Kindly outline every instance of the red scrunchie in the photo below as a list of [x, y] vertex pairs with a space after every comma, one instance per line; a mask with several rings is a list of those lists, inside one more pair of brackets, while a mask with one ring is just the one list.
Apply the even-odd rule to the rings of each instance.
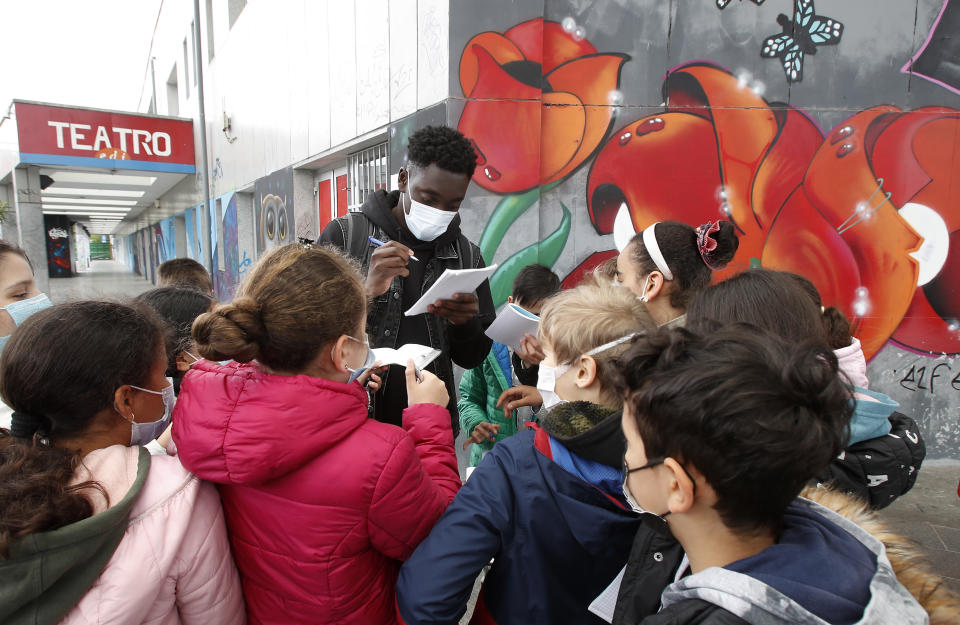
[[712, 222], [708, 222], [696, 228], [697, 242], [698, 250], [705, 264], [712, 268], [718, 269], [723, 267], [715, 267], [708, 259], [709, 254], [715, 250], [718, 242], [709, 236], [720, 231], [720, 220]]

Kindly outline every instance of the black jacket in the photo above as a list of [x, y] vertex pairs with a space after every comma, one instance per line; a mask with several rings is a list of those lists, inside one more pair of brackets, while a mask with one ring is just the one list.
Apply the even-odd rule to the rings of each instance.
[[828, 483], [838, 490], [859, 497], [876, 510], [884, 508], [913, 487], [925, 455], [925, 445], [917, 425], [910, 417], [894, 411], [890, 416], [891, 430], [889, 434], [854, 444], [841, 453], [817, 478], [816, 482], [820, 484]]
[[726, 610], [716, 605], [700, 599], [689, 599], [673, 604], [656, 614], [650, 616], [641, 621], [641, 625], [749, 625], [746, 621]]
[[531, 365], [526, 367], [518, 355], [514, 352], [512, 355], [512, 360], [513, 370], [518, 380], [521, 385], [536, 386], [538, 378], [539, 365]]
[[[431, 243], [419, 241], [402, 229], [391, 212], [399, 199], [399, 192], [387, 193], [381, 190], [370, 195], [359, 211], [332, 221], [323, 231], [318, 242], [337, 246], [359, 261], [365, 274], [375, 247], [367, 238], [371, 236], [384, 242], [395, 240], [411, 248], [420, 261], [411, 261], [408, 266], [410, 276], [395, 278], [387, 292], [373, 299], [368, 305], [367, 332], [371, 347], [398, 347], [410, 343], [429, 345], [443, 352], [428, 368], [444, 381], [450, 397], [448, 408], [451, 414], [454, 434], [460, 432], [452, 362], [467, 369], [482, 365], [493, 341], [483, 333], [496, 316], [488, 281], [484, 282], [477, 290], [479, 301], [479, 315], [461, 326], [454, 326], [438, 315], [426, 314], [406, 318], [402, 313], [413, 305], [446, 269], [480, 268], [485, 265], [479, 249], [459, 231], [460, 217], [456, 217], [446, 232]], [[407, 406], [405, 381], [402, 368], [394, 366], [390, 369], [373, 401], [373, 412], [378, 421], [401, 425], [402, 410]]]
[[652, 515], [643, 515], [643, 527], [638, 531], [634, 540], [619, 591], [612, 621], [613, 625], [635, 625], [646, 617], [656, 614], [659, 608], [661, 592], [671, 583], [684, 555], [682, 547], [671, 534], [666, 524], [660, 519]]

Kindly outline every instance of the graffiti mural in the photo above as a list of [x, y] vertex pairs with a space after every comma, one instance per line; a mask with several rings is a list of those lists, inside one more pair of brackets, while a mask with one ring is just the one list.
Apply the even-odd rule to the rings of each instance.
[[256, 181], [254, 186], [255, 190], [254, 211], [255, 211], [257, 251], [258, 255], [296, 240], [293, 205], [293, 169], [288, 167]]
[[960, 95], [960, 38], [956, 37], [960, 29], [960, 2], [945, 0], [943, 6], [918, 53], [908, 61], [901, 71], [919, 76]]
[[[216, 296], [219, 301], [231, 301], [240, 282], [241, 268], [241, 262], [239, 256], [237, 216], [237, 200], [236, 193], [231, 192], [216, 199], [212, 204], [221, 207], [221, 213], [213, 216], [220, 222], [219, 232], [222, 232], [222, 241], [217, 238], [213, 238], [213, 266], [211, 272]], [[217, 232], [216, 222], [214, 222], [211, 232]]]
[[46, 234], [47, 267], [49, 277], [54, 278], [71, 277], [73, 273], [71, 265], [70, 244], [70, 231], [71, 225], [68, 218], [55, 216], [44, 216], [44, 222]]
[[[877, 13], [871, 3], [810, 0], [733, 2], [592, 4], [567, 0], [547, 4], [521, 1], [482, 6], [452, 1], [453, 80], [459, 83], [464, 99], [450, 104], [449, 121], [473, 140], [479, 161], [467, 203], [477, 214], [463, 213], [465, 231], [480, 244], [485, 260], [501, 265], [490, 282], [497, 305], [505, 300], [516, 272], [531, 261], [551, 265], [570, 287], [593, 267], [616, 254], [615, 246], [655, 221], [673, 219], [693, 224], [724, 217], [736, 225], [741, 243], [736, 258], [716, 279], [757, 266], [803, 273], [817, 285], [825, 301], [848, 314], [863, 345], [876, 389], [889, 394], [924, 427], [931, 457], [960, 457], [960, 167], [960, 104], [954, 72], [958, 64], [955, 1], [917, 0]], [[896, 82], [901, 67], [930, 81]], [[775, 20], [783, 32], [770, 34]]]
[[786, 14], [778, 14], [777, 21], [783, 32], [768, 38], [764, 41], [761, 51], [762, 57], [777, 58], [781, 60], [786, 77], [789, 82], [801, 82], [805, 55], [815, 55], [819, 45], [831, 45], [839, 43], [844, 27], [840, 22], [828, 17], [816, 15], [813, 0], [796, 0], [792, 20]]

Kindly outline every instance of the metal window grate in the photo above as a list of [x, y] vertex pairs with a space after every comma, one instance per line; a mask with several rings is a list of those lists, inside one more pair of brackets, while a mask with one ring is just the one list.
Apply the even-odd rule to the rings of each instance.
[[385, 142], [347, 156], [348, 209], [352, 211], [359, 210], [363, 203], [370, 194], [380, 189], [389, 191], [388, 152], [388, 144]]

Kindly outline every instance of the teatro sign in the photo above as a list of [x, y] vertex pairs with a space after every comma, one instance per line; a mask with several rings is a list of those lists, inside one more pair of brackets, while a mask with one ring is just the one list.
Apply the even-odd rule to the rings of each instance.
[[186, 120], [15, 101], [15, 106], [21, 162], [42, 165], [75, 166], [185, 173], [195, 173], [194, 160], [193, 123]]

